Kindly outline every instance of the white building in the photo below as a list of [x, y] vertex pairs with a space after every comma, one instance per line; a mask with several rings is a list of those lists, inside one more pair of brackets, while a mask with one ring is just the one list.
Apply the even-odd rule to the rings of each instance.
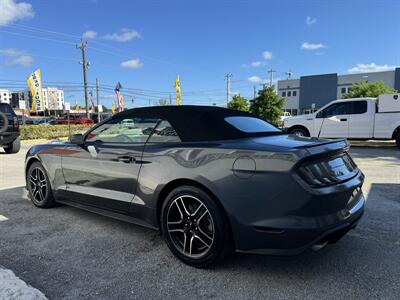
[[[49, 87], [45, 88], [42, 88], [43, 98], [43, 102], [45, 109], [50, 110], [61, 110], [63, 109], [64, 101], [64, 91], [59, 89], [55, 87]], [[24, 99], [29, 99], [29, 100], [30, 106], [32, 102], [32, 98], [31, 94], [29, 90], [25, 90], [24, 93]], [[43, 109], [40, 104], [36, 109], [37, 111], [41, 111], [45, 110]]]
[[9, 90], [5, 89], [0, 89], [0, 103], [5, 103], [10, 104], [11, 98], [11, 92]]
[[53, 87], [42, 88], [43, 94], [43, 98], [46, 109], [51, 110], [61, 110], [63, 109], [64, 99], [64, 91]]

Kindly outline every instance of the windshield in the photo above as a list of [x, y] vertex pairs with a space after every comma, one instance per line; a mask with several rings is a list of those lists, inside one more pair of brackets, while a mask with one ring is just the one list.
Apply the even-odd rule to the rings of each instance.
[[227, 117], [226, 116], [225, 121], [239, 130], [246, 133], [251, 133], [272, 132], [280, 132], [280, 130], [267, 122], [263, 120], [256, 118], [245, 116], [233, 116], [231, 117]]

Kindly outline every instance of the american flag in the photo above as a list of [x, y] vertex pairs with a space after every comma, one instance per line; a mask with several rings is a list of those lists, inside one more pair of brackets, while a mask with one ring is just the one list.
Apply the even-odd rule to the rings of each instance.
[[117, 110], [119, 112], [121, 111], [123, 107], [122, 96], [120, 92], [120, 90], [122, 87], [120, 83], [121, 82], [118, 82], [115, 88], [115, 92], [117, 97], [117, 101], [118, 105]]

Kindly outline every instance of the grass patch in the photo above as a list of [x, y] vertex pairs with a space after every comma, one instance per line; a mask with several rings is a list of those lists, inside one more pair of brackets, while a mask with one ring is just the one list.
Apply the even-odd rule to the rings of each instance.
[[74, 134], [86, 132], [90, 127], [85, 125], [71, 125], [69, 130], [68, 125], [21, 125], [20, 128], [20, 137], [22, 140], [35, 139], [55, 139], [64, 137], [68, 137], [70, 134]]

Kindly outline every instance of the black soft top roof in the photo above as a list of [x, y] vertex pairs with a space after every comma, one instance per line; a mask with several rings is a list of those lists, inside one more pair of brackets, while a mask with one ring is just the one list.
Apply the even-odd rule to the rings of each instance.
[[237, 129], [223, 119], [230, 116], [241, 116], [256, 117], [250, 113], [213, 106], [205, 106], [183, 105], [181, 106], [160, 106], [137, 108], [124, 111], [114, 116], [117, 117], [134, 114], [161, 118], [167, 120], [174, 128], [182, 141], [207, 141], [233, 139], [264, 135], [267, 133], [246, 133]]

